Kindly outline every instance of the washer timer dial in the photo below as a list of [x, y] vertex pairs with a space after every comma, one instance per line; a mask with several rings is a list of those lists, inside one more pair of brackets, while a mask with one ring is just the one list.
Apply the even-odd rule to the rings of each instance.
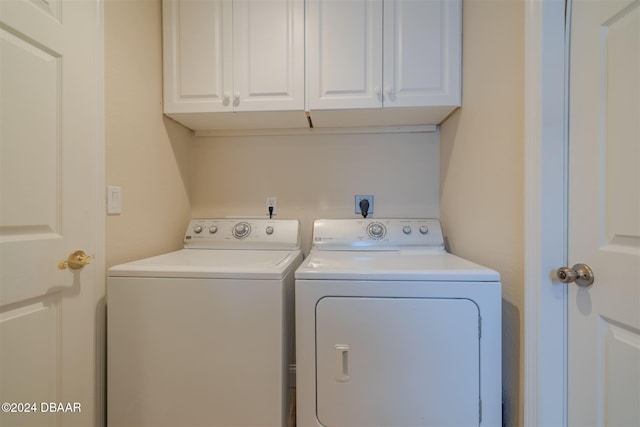
[[251, 228], [249, 224], [245, 222], [240, 222], [235, 225], [232, 232], [235, 238], [242, 239], [246, 237], [250, 234]]

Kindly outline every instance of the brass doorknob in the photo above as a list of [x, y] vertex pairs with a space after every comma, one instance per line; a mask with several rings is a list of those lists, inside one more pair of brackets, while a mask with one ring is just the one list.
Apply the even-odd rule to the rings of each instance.
[[86, 265], [92, 263], [92, 257], [88, 255], [82, 250], [77, 250], [68, 256], [67, 260], [63, 261], [58, 264], [58, 268], [62, 270], [68, 268], [72, 270], [77, 270], [81, 269]]

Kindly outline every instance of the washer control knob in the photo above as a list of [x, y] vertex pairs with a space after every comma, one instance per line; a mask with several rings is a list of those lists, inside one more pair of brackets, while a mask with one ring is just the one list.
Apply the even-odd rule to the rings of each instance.
[[249, 224], [245, 222], [241, 222], [241, 223], [236, 224], [233, 229], [233, 236], [239, 239], [242, 239], [248, 236], [251, 230], [251, 228]]
[[428, 234], [429, 230], [428, 227], [423, 225], [419, 229], [420, 233], [424, 235]]
[[197, 225], [193, 227], [193, 231], [197, 234], [201, 233], [203, 231], [203, 227], [201, 225]]
[[367, 231], [370, 237], [375, 239], [379, 239], [383, 238], [386, 232], [384, 225], [377, 223], [373, 223], [369, 224], [367, 228]]
[[274, 232], [274, 228], [271, 226], [267, 226], [265, 231], [266, 231], [267, 236], [268, 235], [272, 235]]
[[211, 234], [215, 234], [218, 230], [217, 226], [214, 225], [209, 227], [209, 233]]
[[412, 230], [410, 226], [406, 225], [403, 228], [403, 232], [406, 236], [407, 235], [411, 234]]

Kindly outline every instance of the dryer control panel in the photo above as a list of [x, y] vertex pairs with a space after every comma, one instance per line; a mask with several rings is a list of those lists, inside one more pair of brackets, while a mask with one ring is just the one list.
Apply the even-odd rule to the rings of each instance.
[[184, 244], [185, 248], [228, 249], [259, 249], [282, 250], [295, 250], [300, 249], [300, 225], [298, 220], [286, 220], [243, 218], [226, 219], [192, 219], [185, 233]]
[[319, 250], [396, 250], [421, 248], [428, 249], [434, 248], [439, 249], [444, 249], [444, 241], [439, 219], [326, 219], [314, 221], [313, 240], [313, 248]]

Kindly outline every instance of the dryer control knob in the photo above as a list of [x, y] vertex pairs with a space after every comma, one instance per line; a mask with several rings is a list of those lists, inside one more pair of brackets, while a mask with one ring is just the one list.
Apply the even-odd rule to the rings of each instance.
[[215, 234], [218, 230], [217, 226], [210, 226], [209, 229], [209, 233], [211, 234]]
[[403, 227], [403, 232], [406, 236], [407, 235], [411, 234], [412, 230], [410, 226], [407, 225]]
[[245, 222], [241, 222], [241, 223], [236, 224], [233, 229], [233, 233], [234, 237], [241, 239], [246, 237], [249, 235], [251, 228], [249, 224]]
[[193, 231], [197, 234], [201, 233], [203, 229], [204, 228], [200, 225], [197, 225], [193, 227]]
[[267, 226], [265, 231], [266, 231], [267, 236], [268, 235], [272, 235], [274, 232], [274, 228], [271, 226]]
[[428, 234], [429, 229], [427, 228], [429, 227], [422, 225], [419, 229], [420, 233], [424, 235]]
[[371, 238], [378, 239], [379, 239], [383, 238], [386, 233], [386, 230], [383, 224], [377, 223], [373, 223], [369, 224], [367, 228], [367, 232]]

